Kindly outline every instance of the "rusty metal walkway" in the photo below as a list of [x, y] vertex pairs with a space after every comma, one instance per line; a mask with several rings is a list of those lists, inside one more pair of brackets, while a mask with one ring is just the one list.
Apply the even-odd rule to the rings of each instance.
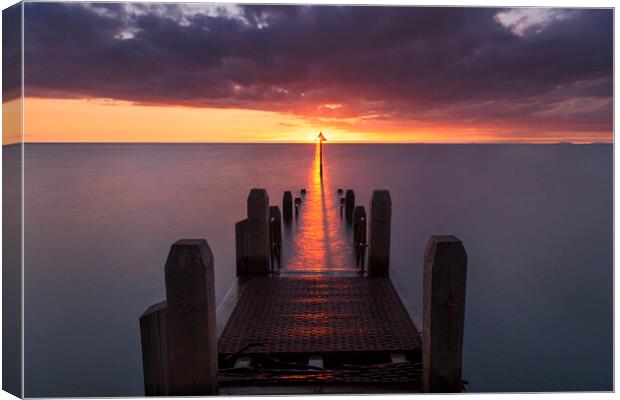
[[[410, 392], [418, 391], [421, 372], [421, 343], [420, 334], [388, 277], [369, 277], [362, 274], [356, 264], [351, 223], [343, 215], [340, 201], [343, 191], [334, 189], [319, 174], [319, 165], [310, 170], [307, 189], [295, 201], [295, 218], [290, 225], [284, 225], [283, 267], [272, 276], [247, 276], [240, 279], [233, 308], [220, 332], [218, 341], [219, 365], [218, 379], [220, 386], [228, 387], [232, 394], [248, 394], [235, 388], [253, 386], [281, 387], [287, 385], [321, 385], [337, 385], [348, 393], [378, 385], [403, 388]], [[294, 393], [313, 393], [302, 391]]]
[[[291, 385], [297, 387], [281, 394], [334, 393], [337, 389], [349, 393], [366, 393], [370, 390], [416, 392], [420, 390], [421, 368], [421, 344], [420, 335], [402, 303], [389, 278], [369, 277], [338, 277], [328, 276], [306, 277], [275, 277], [251, 277], [244, 285], [243, 291], [218, 341], [219, 365], [218, 380], [221, 388], [231, 394], [245, 394], [276, 393], [273, 389]], [[243, 387], [267, 387], [271, 389], [243, 392]]]
[[249, 281], [219, 340], [219, 354], [233, 354], [247, 348], [246, 353], [288, 353], [323, 354], [337, 352], [414, 352], [420, 349], [420, 342], [417, 330], [404, 307], [389, 278], [347, 277], [256, 277]]

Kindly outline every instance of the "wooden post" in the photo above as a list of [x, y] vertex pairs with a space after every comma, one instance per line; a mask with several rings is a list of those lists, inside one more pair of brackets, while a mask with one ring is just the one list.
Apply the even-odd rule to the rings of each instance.
[[162, 301], [151, 306], [143, 313], [139, 320], [140, 326], [143, 368], [145, 396], [167, 396], [171, 395], [170, 388], [170, 367], [168, 355], [167, 336], [167, 308], [166, 301]]
[[429, 393], [453, 393], [462, 391], [462, 360], [465, 302], [467, 266], [467, 256], [461, 241], [453, 236], [432, 236], [427, 244], [424, 257], [423, 298], [423, 391]]
[[205, 239], [186, 239], [178, 241], [172, 245], [165, 267], [165, 278], [168, 315], [167, 314], [168, 329], [167, 333], [170, 362], [170, 372], [171, 396], [190, 396], [213, 395], [218, 394], [217, 377], [217, 350], [214, 277], [214, 262], [212, 253]]
[[353, 190], [349, 189], [346, 191], [345, 200], [345, 213], [346, 221], [350, 223], [352, 222], [354, 206], [355, 206], [355, 195]]
[[279, 207], [277, 206], [270, 206], [269, 209], [269, 217], [270, 221], [273, 218], [276, 222], [276, 227], [278, 231], [279, 235], [278, 237], [282, 237], [281, 233], [282, 229], [281, 227], [282, 223], [282, 219]]
[[250, 275], [267, 275], [269, 271], [269, 199], [265, 189], [257, 189], [255, 188], [250, 191], [247, 201], [248, 229], [248, 262]]
[[293, 200], [292, 195], [290, 191], [285, 191], [283, 197], [283, 218], [285, 223], [290, 222], [292, 221], [293, 215]]
[[368, 258], [368, 272], [369, 276], [389, 276], [390, 250], [391, 228], [391, 198], [388, 190], [374, 190], [372, 196], [370, 203], [370, 234]]
[[280, 256], [280, 252], [282, 241], [282, 220], [280, 210], [278, 206], [269, 206], [269, 233], [270, 255], [270, 268], [273, 272], [276, 262], [279, 268], [281, 263]]
[[[354, 245], [359, 245], [360, 234], [361, 228], [362, 218], [364, 218], [364, 223], [365, 225], [366, 214], [364, 206], [357, 206], [354, 208], [353, 219], [353, 241]], [[366, 237], [362, 237], [362, 244], [366, 244]]]
[[243, 219], [245, 220], [240, 221], [235, 224], [235, 234], [236, 256], [236, 273], [237, 277], [241, 276], [245, 276], [249, 274], [248, 255], [248, 228], [247, 219]]

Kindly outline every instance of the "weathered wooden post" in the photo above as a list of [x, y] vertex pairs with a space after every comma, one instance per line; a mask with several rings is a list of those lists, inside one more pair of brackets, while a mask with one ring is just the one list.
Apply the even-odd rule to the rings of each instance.
[[277, 262], [279, 268], [281, 266], [280, 257], [280, 253], [282, 238], [282, 220], [280, 210], [278, 206], [270, 206], [269, 209], [269, 222], [270, 220], [269, 229], [270, 257], [270, 268], [273, 272], [275, 263]]
[[166, 396], [171, 394], [170, 389], [170, 366], [168, 354], [167, 337], [167, 308], [166, 301], [162, 301], [151, 306], [143, 313], [139, 320], [140, 326], [145, 396]]
[[349, 189], [346, 191], [345, 200], [345, 213], [346, 221], [350, 223], [351, 221], [352, 223], [353, 212], [355, 204], [355, 195], [353, 190]]
[[353, 242], [356, 246], [361, 242], [366, 243], [366, 237], [361, 238], [360, 236], [361, 232], [362, 234], [361, 227], [362, 218], [364, 218], [364, 222], [365, 224], [366, 214], [364, 206], [355, 206], [353, 216]]
[[243, 219], [245, 220], [240, 221], [235, 224], [235, 234], [236, 256], [236, 273], [237, 277], [241, 276], [245, 276], [249, 274], [248, 255], [248, 223], [247, 219]]
[[282, 219], [279, 207], [277, 206], [270, 206], [269, 209], [269, 216], [270, 222], [273, 218], [276, 222], [275, 226], [279, 234], [278, 238], [279, 237], [281, 237], [281, 231]]
[[217, 350], [214, 277], [214, 262], [212, 253], [205, 239], [183, 239], [172, 244], [165, 267], [165, 276], [167, 304], [167, 337], [170, 366], [170, 396], [187, 396], [214, 395], [218, 393], [217, 376]]
[[462, 242], [454, 236], [431, 236], [425, 249], [423, 281], [423, 391], [429, 393], [450, 393], [462, 391], [462, 358], [464, 323], [467, 267], [467, 256]]
[[283, 218], [285, 222], [291, 222], [291, 221], [293, 217], [293, 202], [292, 193], [289, 191], [285, 191], [283, 197]]
[[372, 196], [370, 203], [370, 235], [368, 257], [368, 276], [389, 276], [390, 250], [391, 228], [391, 198], [388, 190], [374, 190]]
[[265, 189], [252, 188], [247, 200], [247, 208], [248, 224], [247, 228], [248, 234], [248, 266], [250, 275], [267, 275], [269, 271], [269, 199]]

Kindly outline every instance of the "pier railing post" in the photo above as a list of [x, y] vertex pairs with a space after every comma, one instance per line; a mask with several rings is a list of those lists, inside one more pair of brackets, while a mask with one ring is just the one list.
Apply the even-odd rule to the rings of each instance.
[[462, 391], [462, 357], [467, 267], [467, 256], [461, 241], [453, 236], [432, 236], [427, 244], [424, 257], [423, 290], [423, 352], [423, 391], [429, 393], [450, 393]]
[[273, 272], [276, 262], [279, 269], [281, 265], [280, 254], [282, 239], [282, 219], [279, 207], [277, 206], [270, 206], [269, 209], [269, 233], [270, 255], [270, 267]]
[[248, 226], [247, 219], [243, 219], [245, 220], [240, 221], [235, 224], [235, 235], [236, 257], [236, 273], [237, 277], [241, 276], [245, 276], [249, 274], [248, 255]]
[[283, 218], [285, 223], [289, 223], [292, 221], [293, 215], [293, 200], [292, 193], [289, 191], [285, 191], [283, 197]]
[[214, 277], [214, 262], [212, 253], [205, 239], [186, 239], [175, 242], [171, 247], [165, 267], [165, 275], [167, 306], [167, 337], [170, 366], [170, 394], [174, 396], [185, 396], [214, 395], [218, 393], [217, 376], [217, 350]]
[[248, 232], [248, 263], [250, 275], [267, 275], [269, 271], [269, 199], [265, 189], [257, 189], [255, 188], [251, 190], [247, 200]]
[[355, 195], [353, 190], [349, 189], [346, 191], [345, 200], [345, 213], [346, 221], [351, 224], [353, 217], [353, 213], [355, 205]]
[[[364, 206], [355, 206], [353, 216], [353, 242], [356, 246], [358, 243], [360, 238], [360, 234], [362, 218], [364, 218], [364, 224], [365, 222], [366, 214]], [[366, 238], [365, 236], [363, 239], [365, 245]]]
[[167, 337], [167, 308], [166, 301], [162, 301], [151, 306], [143, 313], [139, 320], [140, 326], [145, 396], [168, 396], [171, 394], [170, 389], [170, 367], [168, 354]]
[[390, 252], [391, 228], [391, 198], [388, 190], [374, 190], [372, 196], [370, 203], [370, 234], [368, 256], [368, 276], [389, 276]]

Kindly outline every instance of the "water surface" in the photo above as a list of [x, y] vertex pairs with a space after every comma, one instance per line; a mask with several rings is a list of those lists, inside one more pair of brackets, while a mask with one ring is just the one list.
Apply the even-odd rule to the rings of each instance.
[[[464, 243], [469, 259], [463, 375], [472, 391], [612, 390], [612, 312], [613, 224], [612, 145], [325, 145], [324, 150], [325, 180], [323, 196], [307, 200], [299, 218], [306, 218], [325, 206], [327, 218], [339, 218], [337, 207], [327, 207], [338, 187], [355, 189], [357, 204], [367, 205], [373, 189], [390, 189], [392, 200], [392, 278], [401, 295], [408, 300], [413, 318], [419, 323], [421, 300], [423, 250], [431, 234], [456, 234]], [[25, 348], [26, 396], [127, 396], [143, 394], [138, 318], [147, 306], [164, 298], [163, 266], [171, 243], [180, 238], [206, 238], [213, 251], [216, 265], [216, 299], [221, 301], [234, 279], [234, 223], [244, 218], [249, 188], [266, 187], [272, 204], [281, 204], [282, 192], [308, 186], [315, 159], [314, 145], [207, 144], [203, 145], [29, 144], [25, 146]], [[330, 226], [312, 217], [299, 225], [298, 237], [306, 237], [315, 249], [312, 258], [298, 263], [321, 268], [320, 257], [328, 257], [336, 265], [345, 265], [347, 254], [339, 254], [337, 243], [330, 241]]]

